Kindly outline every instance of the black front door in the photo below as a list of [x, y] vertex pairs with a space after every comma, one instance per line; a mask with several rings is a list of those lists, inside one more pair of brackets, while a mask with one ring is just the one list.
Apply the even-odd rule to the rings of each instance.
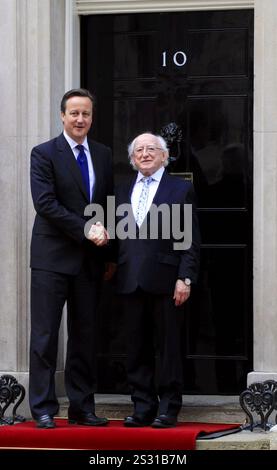
[[[184, 393], [238, 393], [245, 388], [247, 372], [252, 370], [252, 177], [253, 84], [253, 10], [147, 14], [97, 15], [82, 18], [82, 85], [96, 92], [97, 104], [93, 137], [113, 147], [116, 181], [132, 173], [127, 156], [127, 144], [141, 132], [150, 131], [164, 135], [170, 147], [170, 162], [169, 171], [193, 180], [197, 194], [202, 241], [201, 270], [199, 281], [187, 308], [184, 330]], [[106, 284], [102, 305], [101, 326], [101, 342], [99, 354], [99, 390], [103, 392], [127, 392], [124, 364], [125, 356], [123, 328], [124, 324], [119, 301], [113, 294], [113, 284]]]

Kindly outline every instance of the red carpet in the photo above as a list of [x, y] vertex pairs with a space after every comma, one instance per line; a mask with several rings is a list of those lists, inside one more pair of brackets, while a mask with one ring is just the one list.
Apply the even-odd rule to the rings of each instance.
[[180, 423], [175, 428], [169, 429], [154, 429], [150, 427], [138, 428], [125, 428], [122, 421], [110, 421], [107, 427], [94, 427], [69, 425], [66, 419], [59, 418], [55, 420], [57, 424], [57, 428], [48, 430], [42, 429], [37, 429], [33, 421], [17, 424], [10, 426], [0, 426], [0, 449], [62, 449], [85, 450], [191, 450], [195, 449], [195, 443], [197, 436], [221, 431], [240, 428], [238, 424]]

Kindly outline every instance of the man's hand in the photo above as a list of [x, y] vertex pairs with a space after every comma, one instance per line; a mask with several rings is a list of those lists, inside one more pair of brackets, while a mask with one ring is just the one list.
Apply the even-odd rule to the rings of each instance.
[[87, 238], [98, 246], [100, 247], [106, 245], [108, 242], [110, 238], [108, 233], [104, 226], [100, 223], [102, 222], [97, 222], [96, 224], [92, 225], [87, 235]]
[[189, 298], [191, 290], [191, 287], [186, 285], [183, 281], [179, 279], [179, 280], [176, 281], [173, 299], [175, 300], [175, 306], [179, 306], [181, 305]]

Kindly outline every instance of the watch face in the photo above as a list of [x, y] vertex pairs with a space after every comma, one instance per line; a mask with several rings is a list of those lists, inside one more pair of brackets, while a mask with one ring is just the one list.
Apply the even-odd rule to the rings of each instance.
[[191, 284], [191, 280], [189, 278], [185, 278], [184, 283], [188, 286], [192, 285]]

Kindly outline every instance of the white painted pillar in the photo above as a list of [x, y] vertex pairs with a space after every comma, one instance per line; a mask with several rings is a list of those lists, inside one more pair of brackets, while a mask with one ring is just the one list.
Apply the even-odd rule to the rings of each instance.
[[277, 44], [277, 5], [276, 0], [255, 0], [255, 24], [254, 67], [255, 71], [254, 92], [254, 371], [248, 375], [248, 383], [270, 379], [277, 380], [277, 225], [277, 58], [276, 54]]
[[[29, 253], [30, 237], [34, 214], [30, 193], [29, 176], [29, 162], [31, 147], [56, 135], [62, 129], [59, 118], [59, 102], [65, 90], [65, 52], [65, 0], [0, 0], [0, 74], [1, 92], [0, 135], [0, 224], [1, 228], [0, 247], [1, 272], [0, 281], [0, 374], [12, 374], [28, 389], [29, 333], [30, 329], [29, 310]], [[27, 416], [29, 412], [27, 397], [18, 412]], [[63, 351], [61, 351], [58, 369], [63, 370]]]

